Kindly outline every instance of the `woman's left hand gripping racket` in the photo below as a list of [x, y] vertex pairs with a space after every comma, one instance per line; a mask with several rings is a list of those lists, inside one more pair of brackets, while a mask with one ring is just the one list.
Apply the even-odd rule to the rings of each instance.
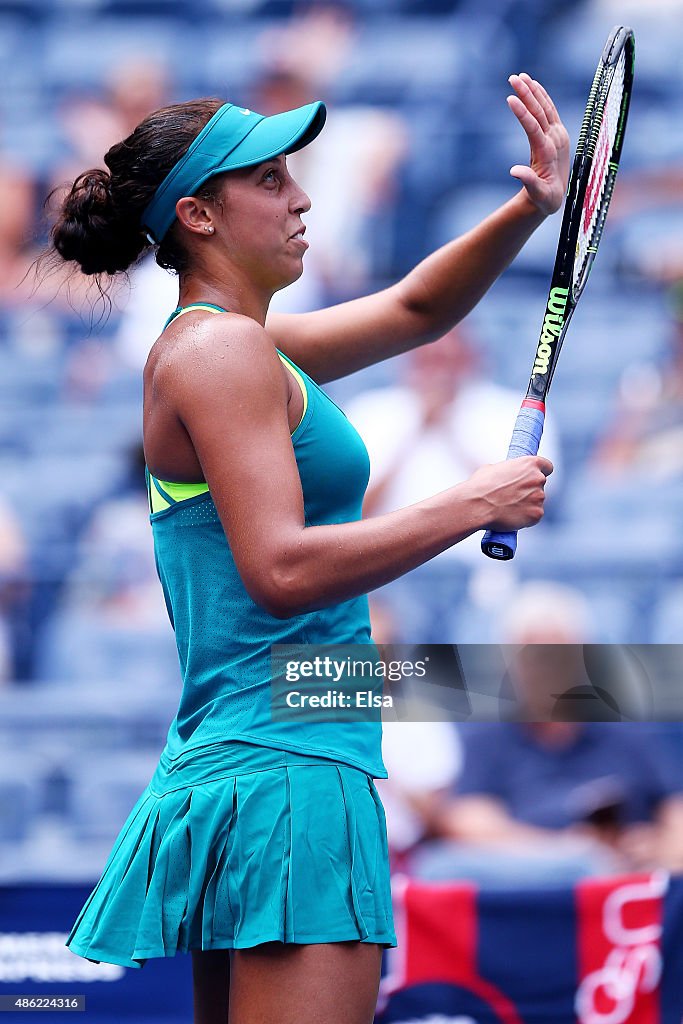
[[[569, 181], [556, 260], [542, 328], [527, 394], [518, 415], [508, 453], [508, 458], [537, 454], [543, 430], [546, 397], [551, 384], [559, 353], [570, 321], [586, 282], [599, 244], [614, 186], [623, 142], [632, 88], [635, 52], [634, 36], [631, 29], [619, 25], [612, 31], [603, 51], [589, 96]], [[517, 541], [517, 532], [499, 533], [488, 530], [481, 541], [482, 551], [492, 559], [507, 560], [514, 557]]]

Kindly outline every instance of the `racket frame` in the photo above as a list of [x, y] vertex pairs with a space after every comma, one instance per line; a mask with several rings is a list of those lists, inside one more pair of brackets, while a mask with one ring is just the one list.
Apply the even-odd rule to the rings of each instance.
[[[628, 26], [617, 26], [612, 30], [603, 50], [590, 91], [569, 179], [556, 257], [542, 326], [527, 392], [514, 430], [508, 458], [537, 453], [543, 428], [546, 398], [553, 378], [558, 359], [571, 319], [592, 267], [602, 234], [616, 179], [631, 99], [635, 57], [635, 41], [633, 32]], [[614, 143], [610, 155], [598, 217], [578, 282], [573, 281], [583, 207], [603, 118], [603, 114], [619, 59], [625, 49], [624, 86]], [[509, 560], [515, 556], [517, 531], [502, 534], [486, 531], [481, 543], [483, 553], [496, 560]]]
[[[559, 327], [545, 370], [532, 372], [526, 397], [544, 402], [548, 393], [568, 326], [592, 268], [604, 227], [616, 179], [630, 103], [635, 55], [634, 35], [630, 27], [618, 26], [612, 31], [603, 51], [589, 96], [568, 186], [558, 246], [541, 333], [534, 362], [534, 368], [539, 364], [539, 351], [548, 338], [546, 327]], [[623, 96], [615, 140], [608, 167], [603, 198], [593, 238], [578, 282], [574, 286], [573, 277], [581, 218], [603, 112], [622, 47], [626, 47]], [[563, 295], [557, 289], [566, 290], [566, 304], [562, 312], [557, 311]]]

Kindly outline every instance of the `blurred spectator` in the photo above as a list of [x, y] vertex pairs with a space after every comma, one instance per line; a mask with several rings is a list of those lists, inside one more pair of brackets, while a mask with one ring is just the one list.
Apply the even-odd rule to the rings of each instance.
[[133, 57], [110, 68], [102, 68], [105, 78], [101, 95], [97, 96], [91, 93], [69, 95], [62, 101], [58, 110], [58, 121], [61, 128], [65, 159], [54, 171], [53, 186], [71, 181], [86, 168], [104, 167], [103, 156], [111, 146], [132, 132], [139, 122], [153, 110], [169, 102], [170, 87], [167, 67], [148, 55], [144, 57]]
[[107, 74], [106, 95], [113, 114], [118, 122], [118, 139], [126, 137], [150, 112], [169, 104], [172, 90], [170, 71], [166, 64], [148, 54], [133, 56], [110, 69]]
[[53, 185], [70, 183], [86, 169], [104, 166], [103, 158], [108, 149], [121, 138], [122, 122], [107, 96], [97, 97], [91, 94], [68, 96], [63, 100], [59, 109], [58, 117], [63, 136], [63, 144], [66, 151], [66, 158], [55, 170]]
[[579, 644], [591, 639], [592, 626], [589, 608], [583, 595], [572, 587], [548, 581], [532, 580], [521, 585], [504, 612], [503, 627], [506, 642], [522, 645], [531, 644]]
[[503, 635], [514, 638], [516, 642], [502, 647], [507, 669], [501, 692], [504, 699], [502, 717], [511, 720], [536, 722], [557, 721], [650, 721], [653, 705], [652, 684], [634, 653], [619, 644], [581, 644], [592, 635], [590, 608], [582, 595], [573, 588], [552, 582], [528, 581], [518, 588], [503, 616]]
[[36, 194], [35, 183], [28, 171], [5, 161], [0, 154], [0, 306], [7, 308], [25, 301], [27, 290], [26, 286], [19, 288], [27, 273], [34, 255], [33, 244]]
[[[263, 67], [292, 73], [294, 80], [303, 72], [313, 90], [327, 90], [338, 79], [353, 51], [356, 29], [353, 9], [349, 4], [324, 0], [319, 2], [299, 6], [289, 20], [275, 24], [262, 33], [258, 43]], [[303, 38], [307, 39], [305, 69], [301, 73], [300, 46]], [[286, 106], [280, 109], [292, 109], [298, 103], [288, 101]], [[283, 94], [280, 86], [276, 86], [277, 95], [282, 98]], [[296, 91], [299, 87], [294, 83], [293, 87]], [[265, 92], [270, 87], [265, 84]], [[268, 78], [267, 72], [264, 81]]]
[[[589, 620], [577, 597], [560, 591], [554, 606], [547, 587], [542, 607], [538, 603], [539, 591], [514, 611], [508, 623], [509, 637], [518, 646], [512, 664], [513, 689], [527, 721], [459, 725], [464, 748], [463, 768], [452, 797], [443, 804], [435, 826], [442, 839], [427, 844], [414, 856], [413, 869], [419, 877], [433, 879], [468, 877], [491, 887], [568, 884], [588, 874], [664, 867], [672, 871], [683, 868], [683, 785], [654, 726], [647, 723], [552, 721], [558, 695], [586, 682], [579, 635]], [[563, 628], [562, 610], [570, 610]]]
[[30, 587], [28, 580], [27, 544], [20, 523], [9, 504], [0, 496], [0, 686], [13, 681], [22, 674], [19, 668], [22, 657], [22, 650], [28, 643], [28, 602]]
[[[340, 300], [367, 291], [388, 259], [381, 245], [389, 246], [387, 227], [399, 196], [398, 169], [407, 152], [407, 129], [402, 117], [397, 113], [366, 106], [332, 106], [318, 147], [308, 147], [288, 156], [288, 165], [293, 176], [311, 198], [312, 208], [306, 216], [307, 236], [311, 246], [306, 257], [314, 256], [314, 276], [320, 279], [324, 292], [324, 301]], [[271, 81], [289, 79], [288, 91], [291, 96], [295, 83], [298, 88], [298, 106], [310, 102], [315, 93], [310, 85], [290, 71], [274, 77]], [[276, 113], [277, 108], [268, 103], [264, 114]], [[262, 91], [262, 108], [268, 96]], [[310, 258], [305, 272], [311, 273]]]
[[[389, 847], [393, 870], [401, 870], [418, 844], [431, 834], [431, 820], [459, 773], [462, 758], [460, 741], [450, 724], [442, 721], [432, 722], [393, 720], [388, 715], [383, 721], [383, 759], [389, 775], [388, 779], [377, 779], [376, 784], [385, 810]], [[380, 647], [398, 642], [396, 625], [390, 608], [374, 596], [370, 601], [372, 638]], [[385, 682], [385, 692], [391, 692], [391, 685]]]
[[114, 342], [116, 355], [123, 365], [132, 371], [141, 372], [146, 362], [148, 354], [154, 342], [161, 333], [165, 322], [178, 304], [179, 290], [178, 278], [157, 265], [154, 256], [151, 252], [129, 273], [129, 283], [126, 292], [122, 293], [122, 312]]
[[[298, 107], [322, 96], [329, 104], [328, 120], [318, 144], [288, 156], [290, 172], [312, 199], [312, 209], [306, 217], [307, 239], [311, 245], [306, 258], [306, 275], [319, 281], [324, 297], [307, 309], [364, 292], [377, 275], [378, 265], [386, 255], [379, 249], [399, 195], [398, 172], [408, 152], [408, 128], [401, 113], [363, 104], [336, 106], [329, 101], [352, 53], [356, 29], [349, 9], [335, 4], [315, 5], [282, 25], [269, 29], [260, 40], [264, 65], [255, 88], [252, 106], [267, 115]], [[305, 311], [287, 304], [294, 290], [287, 288], [287, 296], [278, 297], [272, 308], [284, 311]], [[300, 60], [300, 39], [307, 39], [307, 61]]]
[[652, 362], [629, 366], [622, 377], [619, 406], [615, 417], [597, 449], [595, 460], [601, 474], [606, 471], [613, 476], [636, 475], [642, 478], [665, 481], [680, 478], [683, 468], [683, 283], [679, 283], [672, 291], [673, 320], [671, 334], [671, 349], [663, 366]]
[[390, 778], [375, 780], [386, 814], [388, 839], [393, 870], [400, 870], [410, 863], [410, 856], [426, 838], [439, 834], [437, 828], [441, 803], [457, 779], [462, 761], [462, 748], [458, 737], [450, 724], [445, 722], [395, 721], [383, 721], [382, 754]]
[[680, 871], [683, 866], [683, 782], [672, 770], [657, 738], [656, 728], [642, 723], [611, 723], [545, 722], [488, 724], [460, 726], [464, 747], [464, 767], [456, 788], [457, 795], [444, 806], [437, 828], [446, 840], [429, 845], [415, 858], [414, 871], [422, 878], [472, 877], [501, 886], [569, 883], [584, 875], [609, 871], [647, 870], [657, 867]]

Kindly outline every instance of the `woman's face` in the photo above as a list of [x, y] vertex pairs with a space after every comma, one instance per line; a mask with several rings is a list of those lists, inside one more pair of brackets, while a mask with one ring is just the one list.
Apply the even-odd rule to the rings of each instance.
[[260, 289], [274, 292], [296, 281], [303, 273], [303, 256], [308, 246], [299, 233], [303, 227], [302, 215], [310, 209], [310, 199], [289, 174], [284, 156], [279, 156], [260, 165], [227, 173], [220, 194], [221, 207], [217, 208], [214, 222], [216, 239], [223, 243], [221, 249], [228, 261]]

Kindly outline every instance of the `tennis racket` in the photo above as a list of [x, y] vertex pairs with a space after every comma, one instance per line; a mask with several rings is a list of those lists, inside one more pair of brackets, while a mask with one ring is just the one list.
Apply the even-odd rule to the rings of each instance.
[[[634, 34], [630, 28], [618, 26], [611, 33], [604, 48], [591, 88], [569, 180], [557, 253], [547, 304], [528, 389], [515, 424], [507, 459], [537, 454], [543, 430], [546, 398], [569, 323], [584, 288], [598, 248], [614, 187], [622, 148], [632, 89], [635, 53]], [[500, 533], [487, 530], [481, 542], [482, 551], [492, 559], [509, 560], [515, 556], [518, 532]]]

